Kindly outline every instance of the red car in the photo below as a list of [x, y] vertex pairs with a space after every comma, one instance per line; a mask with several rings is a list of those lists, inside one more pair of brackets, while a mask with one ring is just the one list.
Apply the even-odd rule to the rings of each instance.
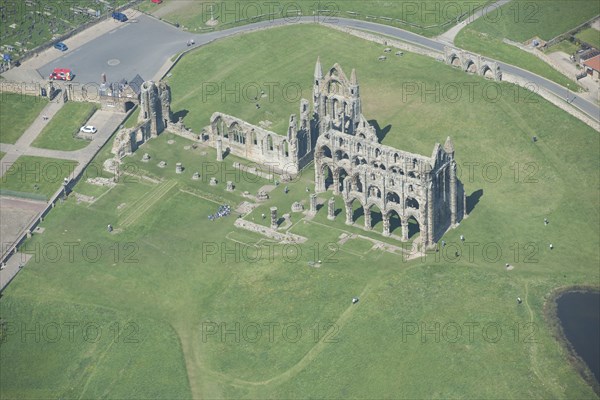
[[70, 69], [62, 68], [55, 68], [48, 78], [51, 80], [63, 80], [70, 81], [72, 80], [74, 75]]
[[162, 2], [162, 0], [151, 0], [152, 3], [157, 4], [161, 4]]

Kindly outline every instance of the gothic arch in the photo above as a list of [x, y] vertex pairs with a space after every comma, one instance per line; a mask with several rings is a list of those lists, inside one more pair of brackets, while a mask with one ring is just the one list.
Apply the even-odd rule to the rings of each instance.
[[338, 191], [341, 192], [344, 190], [344, 182], [345, 180], [349, 175], [345, 168], [341, 167], [338, 167], [335, 173], [338, 179]]
[[419, 205], [420, 207], [418, 200], [412, 197], [407, 197], [405, 201], [405, 208], [412, 208], [418, 210], [419, 210]]
[[289, 145], [287, 140], [283, 140], [281, 146], [284, 158], [285, 157], [289, 157]]
[[486, 78], [491, 79], [495, 79], [495, 75], [492, 69], [488, 64], [484, 64], [480, 69], [480, 75]]
[[359, 173], [354, 173], [356, 174], [352, 175], [352, 180], [351, 182], [352, 186], [352, 190], [354, 190], [360, 193], [362, 193], [364, 189], [364, 186], [361, 180], [360, 175]]
[[461, 63], [460, 59], [456, 53], [451, 53], [453, 54], [450, 54], [447, 60], [448, 64], [455, 67], [461, 67], [462, 63]]
[[333, 178], [334, 177], [332, 168], [328, 163], [324, 163], [321, 168], [321, 176], [324, 183], [324, 190], [327, 191], [330, 186], [332, 186], [334, 181]]
[[376, 185], [373, 184], [369, 186], [368, 191], [368, 196], [371, 197], [378, 199], [381, 199], [382, 197], [382, 192], [380, 188]]
[[327, 145], [324, 145], [320, 147], [318, 151], [318, 157], [332, 159], [332, 155], [331, 151]]
[[380, 223], [382, 232], [383, 232], [383, 221], [384, 213], [383, 209], [380, 205], [375, 202], [370, 202], [372, 203], [368, 203], [365, 209], [365, 213], [369, 212], [370, 216], [370, 226], [366, 227], [372, 229], [377, 227]]
[[386, 206], [387, 208], [387, 204], [390, 203], [401, 204], [400, 199], [400, 197], [396, 192], [392, 191], [388, 191], [386, 195]]
[[477, 73], [477, 66], [474, 60], [470, 58], [467, 58], [464, 63], [464, 71], [466, 72], [473, 73]]
[[397, 230], [395, 229], [401, 228], [402, 222], [401, 214], [395, 209], [389, 209], [386, 214], [384, 218], [387, 218], [389, 222], [389, 233], [392, 234]]

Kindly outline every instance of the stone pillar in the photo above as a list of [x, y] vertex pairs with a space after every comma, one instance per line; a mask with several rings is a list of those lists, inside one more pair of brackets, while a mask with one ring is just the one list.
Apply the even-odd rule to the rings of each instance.
[[383, 236], [388, 237], [391, 235], [390, 232], [390, 221], [389, 214], [384, 214], [383, 217]]
[[364, 212], [365, 222], [364, 221], [365, 229], [370, 230], [372, 229], [371, 222], [371, 213], [370, 208], [368, 209], [363, 208]]
[[409, 232], [409, 225], [407, 220], [402, 220], [401, 223], [402, 237], [402, 241], [408, 241], [409, 237], [408, 238]]
[[334, 220], [335, 218], [335, 200], [332, 196], [328, 202], [328, 217], [326, 217], [330, 220]]
[[456, 188], [457, 184], [456, 179], [456, 162], [452, 159], [450, 166], [450, 208], [451, 226], [454, 226], [456, 224], [457, 216], [457, 203]]
[[270, 208], [271, 216], [271, 229], [272, 229], [276, 230], [278, 227], [277, 220], [278, 222], [277, 211], [278, 211], [277, 207], [272, 207]]
[[466, 193], [463, 193], [463, 218], [466, 218], [468, 216], [467, 207], [467, 198]]
[[350, 203], [345, 203], [346, 218], [346, 222], [344, 222], [348, 225], [352, 225], [353, 223], [353, 211], [352, 204]]
[[310, 195], [310, 213], [314, 215], [315, 213], [316, 215], [317, 207], [317, 195], [313, 193], [313, 194]]
[[426, 224], [426, 232], [425, 239], [423, 242], [424, 246], [428, 246], [432, 243], [434, 230], [433, 197], [432, 185], [430, 181], [427, 190], [427, 214], [426, 218], [423, 218], [423, 221], [427, 221]]
[[[322, 170], [321, 172], [322, 167], [319, 163], [315, 163], [315, 191], [316, 193], [320, 193], [325, 191], [325, 184], [324, 179], [322, 175]], [[314, 156], [317, 157], [317, 155]]]
[[222, 142], [221, 138], [217, 138], [216, 143], [217, 161], [223, 161], [223, 155]]
[[339, 185], [339, 169], [337, 172], [333, 173], [333, 180], [334, 194], [338, 195], [340, 194]]

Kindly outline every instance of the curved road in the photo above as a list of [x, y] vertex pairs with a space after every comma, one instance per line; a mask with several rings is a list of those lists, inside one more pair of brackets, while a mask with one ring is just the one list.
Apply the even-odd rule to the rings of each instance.
[[[264, 21], [220, 31], [195, 35], [196, 46], [205, 44], [217, 39], [248, 31], [297, 23], [316, 23], [329, 24], [370, 31], [415, 44], [425, 48], [444, 53], [444, 48], [447, 44], [437, 40], [428, 38], [402, 29], [371, 22], [335, 17], [316, 16], [312, 17], [296, 17], [289, 20], [281, 19], [270, 21]], [[485, 58], [498, 62], [502, 71], [522, 78], [538, 87], [543, 88], [561, 98], [565, 98], [568, 93], [570, 99], [575, 97], [572, 104], [589, 116], [596, 122], [600, 122], [600, 107], [580, 97], [575, 93], [545, 78], [510, 64], [504, 63], [485, 56]]]
[[[117, 81], [122, 78], [131, 79], [136, 74], [140, 74], [144, 80], [150, 79], [165, 67], [165, 62], [174, 54], [191, 49], [186, 46], [186, 41], [193, 38], [197, 47], [225, 37], [254, 30], [301, 23], [317, 23], [365, 30], [414, 44], [443, 54], [446, 43], [438, 39], [430, 39], [402, 29], [377, 23], [344, 18], [320, 16], [286, 18], [263, 21], [219, 31], [197, 34], [185, 32], [151, 16], [141, 14], [129, 23], [117, 24], [117, 28], [74, 50], [70, 51], [38, 69], [41, 76], [48, 76], [53, 68], [68, 65], [76, 74], [74, 83], [100, 83], [101, 73], [107, 73], [109, 81]], [[600, 122], [600, 107], [582, 98], [565, 88], [540, 76], [512, 65], [495, 60], [503, 71], [519, 77], [539, 88], [543, 88], [562, 99], [568, 94], [569, 99], [575, 98], [572, 103], [595, 121]]]

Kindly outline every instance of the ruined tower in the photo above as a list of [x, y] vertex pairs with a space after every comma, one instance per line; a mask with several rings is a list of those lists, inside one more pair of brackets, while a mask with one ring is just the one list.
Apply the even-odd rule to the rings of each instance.
[[[334, 193], [342, 195], [346, 212], [346, 224], [353, 224], [355, 203], [359, 203], [364, 215], [364, 229], [372, 230], [372, 212], [381, 212], [384, 236], [395, 236], [404, 241], [409, 239], [410, 226], [418, 225], [422, 249], [432, 247], [446, 231], [460, 222], [464, 214], [464, 190], [456, 175], [456, 166], [453, 141], [448, 137], [443, 147], [436, 143], [431, 157], [414, 154], [380, 144], [375, 130], [363, 115], [356, 71], [352, 71], [351, 78], [347, 79], [340, 66], [336, 64], [323, 76], [319, 59], [316, 61], [313, 103], [319, 130], [314, 159], [315, 165], [315, 193], [323, 192], [331, 188]], [[400, 233], [392, 233], [392, 219], [400, 220], [394, 225], [399, 226]]]
[[146, 81], [141, 85], [140, 100], [140, 120], [150, 120], [150, 130], [153, 137], [159, 135], [167, 126], [170, 120], [170, 89], [166, 83], [160, 82], [158, 86], [152, 81]]

